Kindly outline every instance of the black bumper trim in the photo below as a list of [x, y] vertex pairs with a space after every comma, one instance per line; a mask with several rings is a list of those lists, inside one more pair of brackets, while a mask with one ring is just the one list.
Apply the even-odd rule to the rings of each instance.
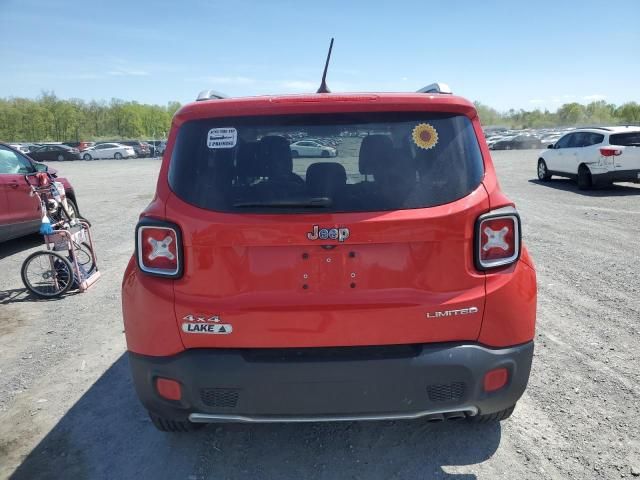
[[[519, 346], [497, 349], [469, 343], [449, 343], [414, 345], [408, 350], [403, 346], [397, 346], [403, 354], [394, 353], [394, 347], [352, 347], [325, 349], [192, 349], [170, 357], [154, 357], [128, 353], [135, 386], [142, 404], [149, 410], [168, 419], [202, 422], [260, 422], [365, 420], [415, 418], [461, 411], [468, 415], [494, 413], [513, 406], [523, 393], [528, 382], [533, 354], [533, 341]], [[180, 401], [165, 400], [157, 394], [154, 384], [157, 377], [176, 379], [182, 384], [183, 397]], [[483, 379], [486, 372], [502, 366], [510, 372], [507, 386], [488, 394], [483, 388]], [[428, 387], [464, 384], [464, 389], [456, 389], [456, 395], [435, 399], [428, 396]], [[201, 392], [220, 391], [219, 397], [203, 397]], [[225, 399], [226, 403], [216, 404], [211, 398]]]
[[640, 169], [634, 169], [630, 170], [614, 170], [606, 173], [594, 174], [592, 176], [593, 181], [595, 185], [601, 184], [605, 184], [615, 182], [632, 182], [636, 183], [640, 181]]

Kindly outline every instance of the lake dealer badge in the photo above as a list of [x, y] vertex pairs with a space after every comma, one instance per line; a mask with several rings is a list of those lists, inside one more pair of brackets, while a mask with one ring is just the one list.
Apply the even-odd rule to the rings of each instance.
[[224, 335], [233, 333], [233, 328], [231, 324], [220, 323], [221, 319], [216, 315], [210, 316], [194, 315], [190, 314], [183, 317], [182, 331], [186, 333], [197, 334], [217, 334]]

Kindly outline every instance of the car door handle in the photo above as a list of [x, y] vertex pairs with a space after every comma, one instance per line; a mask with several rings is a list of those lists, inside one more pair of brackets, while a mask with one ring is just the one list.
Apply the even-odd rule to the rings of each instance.
[[15, 189], [18, 188], [19, 184], [16, 182], [13, 182], [9, 183], [10, 188], [11, 188]]

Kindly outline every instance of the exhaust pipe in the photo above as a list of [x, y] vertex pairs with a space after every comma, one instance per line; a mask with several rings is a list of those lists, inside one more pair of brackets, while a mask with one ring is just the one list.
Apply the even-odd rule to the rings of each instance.
[[444, 415], [442, 414], [432, 414], [427, 416], [426, 417], [426, 421], [430, 423], [434, 423], [441, 422], [444, 420]]
[[448, 420], [457, 420], [466, 418], [466, 416], [464, 412], [460, 411], [456, 412], [445, 413], [445, 418]]

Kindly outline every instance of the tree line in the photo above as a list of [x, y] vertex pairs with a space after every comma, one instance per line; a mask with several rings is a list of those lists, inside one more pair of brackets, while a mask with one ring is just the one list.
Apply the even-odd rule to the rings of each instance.
[[114, 98], [110, 102], [100, 101], [86, 101], [79, 99], [61, 99], [51, 92], [45, 92], [35, 99], [17, 98], [0, 98], [0, 141], [10, 142], [75, 141], [90, 141], [112, 139], [160, 139], [165, 138], [169, 130], [172, 117], [181, 105], [177, 102], [170, 102], [165, 106], [142, 104], [132, 101], [126, 101]]
[[565, 104], [560, 107], [554, 112], [538, 109], [530, 111], [512, 109], [504, 113], [498, 111], [479, 102], [474, 102], [483, 125], [507, 126], [513, 128], [533, 128], [599, 125], [640, 125], [640, 104], [633, 102], [624, 103], [620, 107], [602, 100], [592, 102], [586, 105], [574, 102]]
[[[89, 141], [113, 139], [156, 139], [165, 138], [169, 130], [172, 117], [181, 105], [177, 102], [170, 102], [165, 106], [143, 104], [113, 98], [110, 102], [92, 100], [88, 102], [80, 99], [60, 99], [52, 92], [45, 92], [35, 99], [17, 98], [0, 98], [0, 141], [12, 142], [67, 141]], [[640, 103], [630, 102], [617, 106], [601, 100], [584, 105], [577, 103], [566, 103], [554, 112], [538, 109], [530, 111], [512, 109], [507, 112], [500, 112], [479, 102], [474, 103], [484, 126], [495, 125], [517, 128], [536, 128], [566, 126], [632, 124], [640, 125]]]

